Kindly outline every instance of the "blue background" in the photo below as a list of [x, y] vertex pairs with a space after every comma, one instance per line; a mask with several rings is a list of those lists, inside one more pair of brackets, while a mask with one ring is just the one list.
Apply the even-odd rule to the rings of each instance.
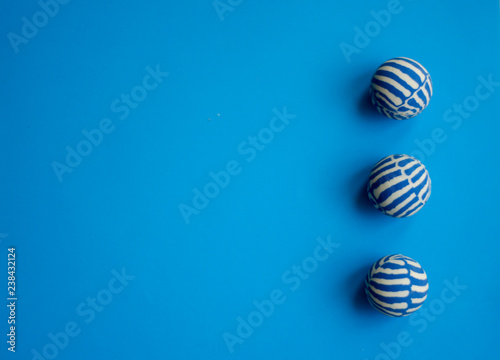
[[[500, 86], [467, 115], [447, 123], [445, 113], [473, 95], [482, 77], [500, 81], [499, 2], [486, 1], [473, 5], [464, 1], [403, 0], [387, 25], [373, 32], [368, 44], [346, 60], [340, 43], [354, 44], [355, 26], [363, 30], [377, 12], [387, 8], [388, 1], [243, 1], [219, 17], [211, 1], [72, 1], [61, 6], [56, 14], [15, 52], [8, 33], [22, 34], [23, 18], [32, 19], [41, 6], [35, 1], [4, 1], [0, 20], [3, 99], [0, 107], [2, 187], [0, 253], [7, 299], [7, 247], [17, 247], [17, 353], [7, 352], [7, 337], [2, 335], [1, 356], [6, 359], [33, 359], [33, 350], [61, 359], [389, 359], [381, 344], [393, 343], [404, 330], [412, 337], [410, 346], [392, 346], [394, 358], [409, 359], [497, 358], [498, 300], [500, 288], [494, 265], [499, 255], [500, 152], [498, 143]], [[380, 214], [367, 203], [363, 190], [370, 167], [382, 157], [395, 153], [417, 154], [423, 141], [427, 152], [419, 154], [431, 176], [434, 188], [428, 204], [412, 218], [394, 219]], [[425, 318], [421, 309], [414, 319], [385, 317], [369, 307], [361, 290], [366, 270], [378, 257], [399, 252], [420, 261], [429, 276], [430, 286]], [[429, 107], [415, 119], [400, 122], [379, 116], [367, 103], [366, 95], [371, 75], [384, 60], [399, 56], [414, 58], [425, 66], [433, 78], [434, 94]], [[222, 334], [236, 334], [237, 317], [247, 318], [257, 301], [268, 299], [272, 290], [281, 289], [287, 300], [230, 353]], [[212, 180], [208, 173], [222, 171], [231, 159], [238, 162], [242, 171], [187, 224], [178, 208], [181, 203], [192, 206], [193, 188], [201, 189]], [[64, 164], [68, 145], [74, 149], [85, 138], [81, 131], [98, 128], [102, 118], [110, 118], [115, 129], [59, 181], [52, 162]], [[281, 276], [313, 254], [318, 237], [329, 237], [340, 246], [293, 291]], [[114, 100], [132, 91], [157, 64], [168, 76], [123, 120], [110, 108]], [[284, 111], [297, 116], [250, 162], [237, 148], [270, 124], [274, 108]], [[91, 319], [76, 309], [107, 288], [114, 271], [123, 271], [135, 278]], [[80, 332], [52, 354], [48, 333], [60, 333], [74, 320]], [[468, 287], [448, 304], [440, 300], [446, 281]], [[7, 334], [7, 309], [2, 307], [0, 333]], [[439, 127], [446, 141], [424, 141]]]

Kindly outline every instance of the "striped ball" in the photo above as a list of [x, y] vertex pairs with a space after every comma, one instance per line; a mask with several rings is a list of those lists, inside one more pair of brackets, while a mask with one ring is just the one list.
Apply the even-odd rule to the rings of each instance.
[[369, 91], [372, 103], [380, 113], [390, 118], [398, 120], [409, 119], [417, 115], [425, 109], [429, 102], [432, 95], [432, 83], [430, 75], [424, 67], [416, 61], [408, 58], [398, 57], [385, 62], [380, 66], [372, 77], [371, 84]]
[[369, 302], [375, 309], [384, 314], [389, 316], [398, 317], [410, 315], [421, 307], [427, 296], [428, 288], [428, 282], [426, 273], [416, 261], [404, 255], [388, 255], [375, 262], [368, 273], [365, 280], [365, 289]]
[[387, 215], [398, 218], [407, 217], [413, 215], [420, 210], [430, 197], [431, 191], [431, 180], [425, 167], [419, 160], [407, 155], [391, 155], [382, 159], [375, 165], [371, 171], [367, 187], [368, 196], [370, 201], [378, 210]]

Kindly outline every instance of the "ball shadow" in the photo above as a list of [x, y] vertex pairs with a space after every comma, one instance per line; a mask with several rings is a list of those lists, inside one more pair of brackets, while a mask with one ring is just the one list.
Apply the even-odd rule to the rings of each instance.
[[365, 279], [371, 264], [367, 264], [367, 266], [359, 267], [348, 276], [345, 279], [343, 291], [349, 294], [350, 301], [349, 304], [354, 312], [361, 315], [357, 318], [361, 319], [363, 326], [374, 327], [378, 328], [383, 324], [391, 324], [391, 318], [383, 315], [370, 304], [365, 291]]
[[353, 202], [356, 210], [368, 216], [374, 216], [378, 217], [380, 215], [373, 205], [370, 201], [368, 197], [367, 191], [368, 179], [372, 166], [366, 166], [361, 170], [355, 173], [349, 180], [347, 187], [351, 192], [354, 187], [353, 196]]
[[383, 115], [379, 113], [371, 101], [368, 89], [365, 89], [358, 98], [358, 102], [357, 107], [359, 113], [363, 119], [372, 121], [373, 120], [381, 120], [386, 118]]
[[362, 120], [370, 122], [377, 121], [383, 121], [388, 119], [378, 112], [374, 105], [372, 104], [369, 92], [370, 83], [373, 75], [372, 71], [367, 71], [363, 73], [352, 79], [350, 89], [356, 95], [352, 97], [357, 101], [356, 106], [359, 115]]
[[370, 201], [367, 194], [367, 181], [363, 183], [361, 187], [359, 187], [358, 191], [355, 197], [355, 203], [356, 207], [359, 211], [364, 213], [367, 212], [374, 213], [376, 214], [377, 212], [373, 205]]
[[350, 303], [356, 312], [370, 313], [374, 314], [374, 310], [368, 301], [365, 291], [365, 285], [364, 281], [369, 268], [369, 266], [365, 266], [360, 268], [359, 268], [348, 276], [346, 278], [344, 285], [344, 291], [348, 290], [351, 299]]

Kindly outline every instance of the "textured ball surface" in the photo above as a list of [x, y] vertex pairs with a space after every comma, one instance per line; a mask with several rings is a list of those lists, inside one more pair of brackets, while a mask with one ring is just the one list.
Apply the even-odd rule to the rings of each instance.
[[380, 113], [390, 118], [400, 120], [409, 119], [417, 115], [425, 109], [429, 102], [432, 95], [432, 83], [430, 75], [424, 67], [416, 61], [408, 58], [400, 57], [386, 61], [382, 64], [373, 75], [369, 91], [372, 103]]
[[398, 218], [407, 217], [413, 215], [420, 210], [427, 201], [431, 193], [431, 180], [425, 166], [418, 160], [407, 155], [390, 155], [379, 161], [373, 168], [370, 174], [367, 188], [368, 196], [372, 204], [380, 211], [387, 215]]
[[365, 280], [365, 289], [369, 302], [375, 309], [384, 314], [389, 316], [398, 317], [410, 315], [421, 307], [427, 296], [428, 288], [428, 284], [427, 275], [418, 262], [404, 255], [389, 255], [375, 262], [368, 273]]

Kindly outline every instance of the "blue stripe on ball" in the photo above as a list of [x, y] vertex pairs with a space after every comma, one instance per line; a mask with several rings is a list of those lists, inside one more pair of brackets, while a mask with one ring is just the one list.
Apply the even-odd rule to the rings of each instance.
[[411, 314], [420, 308], [427, 296], [428, 288], [428, 283], [426, 273], [416, 261], [404, 255], [388, 255], [375, 262], [368, 273], [365, 279], [365, 290], [368, 300], [373, 307], [380, 312], [386, 315], [396, 317], [406, 316]]
[[395, 217], [407, 217], [412, 215], [419, 211], [427, 201], [431, 193], [431, 181], [428, 173], [424, 165], [418, 160], [407, 155], [400, 155], [398, 154], [389, 156], [381, 160], [375, 165], [371, 171], [367, 187], [368, 196], [371, 202], [378, 210], [387, 215]]
[[377, 70], [373, 76], [369, 92], [372, 103], [380, 113], [394, 119], [400, 120], [412, 118], [424, 110], [427, 106], [432, 96], [432, 82], [429, 74], [423, 66], [414, 60], [406, 58], [400, 57], [385, 61]]

